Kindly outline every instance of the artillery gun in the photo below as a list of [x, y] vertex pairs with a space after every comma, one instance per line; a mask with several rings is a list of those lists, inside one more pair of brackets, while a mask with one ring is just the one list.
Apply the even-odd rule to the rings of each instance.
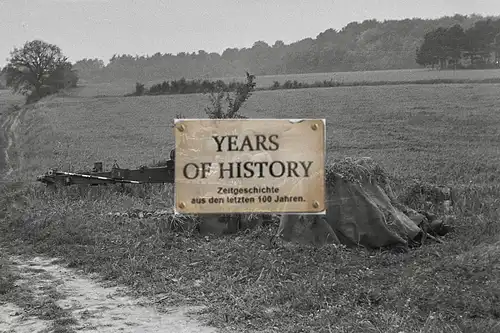
[[[144, 166], [137, 169], [130, 169], [120, 168], [115, 162], [110, 171], [103, 171], [103, 162], [95, 162], [92, 171], [79, 173], [60, 171], [56, 169], [51, 169], [43, 175], [37, 177], [37, 181], [44, 183], [52, 188], [59, 186], [82, 185], [89, 185], [94, 186], [125, 183], [132, 184], [175, 183], [175, 148], [170, 151], [170, 159], [166, 161], [164, 166], [154, 167], [148, 167]], [[218, 233], [233, 233], [252, 224], [259, 224], [266, 225], [276, 220], [272, 214], [261, 214], [259, 221], [255, 216], [247, 216], [228, 214], [223, 214], [209, 218], [205, 217], [198, 227], [201, 234]], [[164, 211], [158, 212], [141, 212], [136, 216], [162, 216]], [[133, 216], [133, 214], [127, 213], [114, 213], [113, 216]]]
[[110, 171], [103, 171], [103, 162], [95, 162], [92, 171], [79, 173], [62, 171], [55, 169], [51, 169], [43, 175], [37, 177], [37, 181], [44, 183], [50, 186], [62, 185], [66, 186], [75, 185], [103, 185], [123, 183], [137, 184], [154, 183], [175, 183], [175, 148], [170, 151], [170, 159], [166, 162], [164, 166], [154, 167], [141, 166], [137, 169], [120, 168], [115, 162]]

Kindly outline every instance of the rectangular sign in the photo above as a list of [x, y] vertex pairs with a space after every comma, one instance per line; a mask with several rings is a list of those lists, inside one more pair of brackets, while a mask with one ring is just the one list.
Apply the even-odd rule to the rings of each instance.
[[325, 157], [325, 119], [290, 120], [286, 119], [175, 119], [175, 211], [184, 214], [239, 213], [323, 213], [325, 209], [324, 161]]

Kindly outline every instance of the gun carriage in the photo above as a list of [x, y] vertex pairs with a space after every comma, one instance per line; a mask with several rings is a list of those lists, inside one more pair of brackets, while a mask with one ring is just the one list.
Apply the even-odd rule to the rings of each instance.
[[115, 162], [110, 171], [103, 171], [103, 162], [95, 162], [92, 171], [86, 172], [73, 172], [61, 171], [57, 169], [51, 169], [43, 175], [37, 177], [37, 180], [48, 185], [63, 185], [67, 186], [74, 185], [103, 185], [123, 183], [137, 184], [154, 183], [174, 183], [175, 179], [174, 175], [175, 169], [175, 148], [170, 151], [170, 159], [162, 166], [152, 167], [142, 166], [136, 169], [120, 168]]

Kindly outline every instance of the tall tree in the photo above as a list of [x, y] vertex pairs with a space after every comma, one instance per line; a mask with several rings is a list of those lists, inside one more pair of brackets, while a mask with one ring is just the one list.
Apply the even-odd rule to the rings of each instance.
[[417, 64], [424, 66], [430, 65], [434, 65], [435, 64], [434, 59], [432, 52], [428, 48], [423, 45], [421, 47], [417, 47], [415, 60]]
[[40, 40], [34, 40], [30, 42], [26, 42], [22, 48], [16, 48], [11, 52], [11, 56], [8, 60], [6, 75], [7, 86], [13, 88], [14, 92], [19, 92], [25, 94], [29, 92], [35, 93], [37, 97], [41, 95], [42, 86], [51, 79], [54, 73], [60, 74], [61, 69], [67, 69], [71, 67], [66, 58], [59, 47], [53, 44], [50, 44]]
[[457, 64], [458, 60], [461, 58], [461, 54], [465, 47], [466, 43], [466, 36], [464, 31], [462, 27], [457, 24], [447, 29], [443, 37], [445, 39], [443, 42], [445, 49], [445, 56], [453, 60], [454, 64]]
[[5, 79], [6, 67], [2, 68], [0, 66], [0, 89], [6, 89], [5, 83]]
[[102, 74], [102, 71], [105, 67], [103, 60], [99, 59], [89, 59], [85, 58], [78, 61], [73, 65], [73, 69], [77, 71], [78, 75], [82, 78], [89, 80], [89, 79], [93, 79], [97, 77]]
[[426, 66], [429, 65], [435, 66], [439, 61], [439, 57], [441, 53], [438, 40], [439, 32], [432, 30], [434, 31], [427, 32], [424, 37], [424, 40], [421, 46], [417, 48], [416, 55], [416, 59], [417, 64]]
[[499, 32], [497, 27], [498, 21], [494, 22], [490, 19], [487, 20], [479, 21], [474, 24], [474, 26], [466, 31], [466, 41], [465, 48], [469, 55], [472, 63], [477, 59], [484, 61], [488, 58], [490, 53], [492, 49], [492, 45], [494, 41], [495, 35]]

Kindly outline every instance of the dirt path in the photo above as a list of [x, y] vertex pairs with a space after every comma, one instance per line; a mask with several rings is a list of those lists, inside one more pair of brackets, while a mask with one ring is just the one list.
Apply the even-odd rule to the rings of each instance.
[[16, 139], [16, 130], [25, 111], [24, 109], [14, 109], [7, 112], [1, 112], [2, 116], [0, 122], [0, 167], [0, 177], [6, 178], [11, 175], [13, 171], [11, 158], [10, 151]]
[[0, 179], [2, 179], [3, 174], [6, 173], [6, 166], [8, 162], [7, 162], [9, 158], [7, 152], [10, 147], [8, 138], [5, 130], [3, 129], [10, 128], [8, 116], [6, 116], [1, 118], [0, 127]]
[[[180, 308], [158, 311], [149, 299], [134, 299], [125, 295], [126, 289], [117, 287], [105, 287], [94, 281], [56, 263], [54, 259], [37, 257], [26, 260], [19, 257], [10, 257], [14, 262], [12, 269], [21, 276], [16, 282], [16, 286], [28, 293], [34, 298], [30, 303], [45, 306], [41, 312], [28, 306], [24, 309], [11, 303], [7, 303], [0, 306], [0, 332], [39, 332], [62, 331], [63, 326], [67, 332], [75, 331], [88, 332], [155, 332], [202, 333], [217, 332], [212, 328], [203, 327], [187, 314], [202, 308]], [[45, 318], [57, 317], [55, 321]]]
[[[44, 333], [53, 332], [66, 333], [79, 331], [86, 332], [127, 332], [208, 333], [217, 332], [214, 328], [203, 326], [188, 314], [202, 308], [178, 308], [159, 311], [152, 300], [144, 299], [134, 299], [126, 295], [126, 288], [107, 287], [97, 282], [96, 277], [86, 276], [60, 265], [52, 258], [34, 258], [10, 257], [11, 264], [6, 268], [18, 276], [11, 293], [15, 296], [7, 301], [0, 300], [0, 333]], [[0, 116], [0, 178], [5, 178], [13, 172], [11, 157], [9, 153], [16, 137], [14, 131], [24, 112], [14, 111]]]

